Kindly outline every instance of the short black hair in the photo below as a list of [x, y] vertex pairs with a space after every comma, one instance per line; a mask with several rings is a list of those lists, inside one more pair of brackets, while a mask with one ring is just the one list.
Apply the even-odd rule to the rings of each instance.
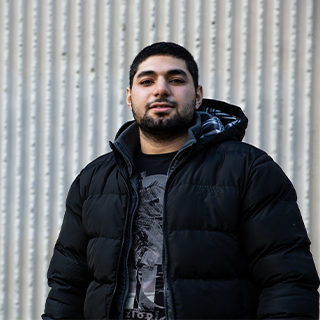
[[191, 75], [193, 79], [195, 89], [197, 90], [198, 86], [199, 73], [198, 66], [193, 57], [191, 53], [185, 48], [175, 43], [169, 42], [156, 42], [142, 49], [134, 59], [130, 67], [129, 75], [130, 89], [132, 89], [133, 79], [137, 71], [140, 64], [144, 61], [151, 56], [164, 55], [172, 56], [172, 57], [181, 59], [185, 61], [187, 68]]

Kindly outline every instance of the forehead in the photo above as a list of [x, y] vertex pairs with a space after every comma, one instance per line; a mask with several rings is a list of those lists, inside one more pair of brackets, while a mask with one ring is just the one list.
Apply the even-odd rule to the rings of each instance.
[[151, 56], [142, 62], [140, 64], [135, 75], [135, 78], [140, 72], [145, 71], [153, 71], [156, 73], [165, 73], [170, 70], [175, 69], [180, 69], [186, 72], [188, 76], [192, 77], [191, 76], [191, 75], [187, 68], [186, 63], [183, 59], [172, 57], [174, 56], [162, 55], [157, 55], [155, 56]]

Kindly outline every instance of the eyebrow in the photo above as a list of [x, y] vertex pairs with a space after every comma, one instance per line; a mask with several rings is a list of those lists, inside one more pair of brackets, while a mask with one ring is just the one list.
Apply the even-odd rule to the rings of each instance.
[[[181, 75], [185, 77], [187, 77], [187, 73], [184, 70], [180, 69], [171, 69], [166, 72], [166, 74], [171, 75]], [[156, 72], [152, 70], [147, 70], [145, 71], [141, 71], [137, 76], [137, 78], [140, 78], [144, 76], [151, 75], [156, 75]]]

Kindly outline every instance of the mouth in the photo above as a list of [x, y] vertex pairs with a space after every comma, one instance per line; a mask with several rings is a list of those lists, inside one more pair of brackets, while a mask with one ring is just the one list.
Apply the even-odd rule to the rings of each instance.
[[173, 105], [163, 102], [164, 103], [160, 102], [156, 102], [156, 103], [151, 104], [150, 108], [148, 108], [156, 112], [164, 112], [172, 110], [174, 107]]

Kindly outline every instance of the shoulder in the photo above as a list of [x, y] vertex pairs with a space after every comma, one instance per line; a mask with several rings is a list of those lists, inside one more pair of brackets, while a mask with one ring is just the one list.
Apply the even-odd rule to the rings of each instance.
[[80, 173], [83, 177], [88, 176], [95, 174], [101, 170], [105, 170], [104, 169], [114, 165], [115, 163], [114, 153], [112, 151], [110, 152], [102, 155], [92, 161], [85, 166]]
[[264, 151], [250, 144], [243, 142], [230, 140], [221, 143], [215, 146], [212, 150], [215, 153], [219, 153], [223, 154], [223, 158], [226, 160], [230, 160], [236, 162], [241, 162], [241, 163], [245, 162], [247, 166], [255, 166], [261, 164], [270, 162], [275, 164], [275, 163], [271, 156]]
[[254, 146], [247, 143], [236, 141], [225, 141], [211, 148], [210, 152], [212, 161], [218, 161], [220, 168], [219, 172], [225, 176], [230, 176], [237, 179], [238, 182], [240, 177], [244, 188], [251, 183], [261, 185], [261, 191], [262, 193], [268, 180], [270, 183], [270, 190], [285, 188], [291, 188], [293, 187], [291, 182], [281, 168], [273, 159], [273, 158], [264, 151]]
[[98, 157], [85, 166], [74, 180], [71, 186], [69, 191], [68, 198], [72, 197], [73, 199], [76, 196], [83, 199], [87, 197], [88, 191], [93, 183], [97, 184], [101, 183], [100, 179], [104, 180], [103, 179], [110, 174], [110, 170], [113, 170], [116, 166], [113, 151], [105, 154]]
[[219, 152], [237, 152], [245, 154], [250, 154], [253, 156], [258, 157], [264, 154], [266, 154], [266, 152], [250, 144], [243, 142], [233, 140], [229, 140], [220, 143], [216, 146], [216, 150]]

